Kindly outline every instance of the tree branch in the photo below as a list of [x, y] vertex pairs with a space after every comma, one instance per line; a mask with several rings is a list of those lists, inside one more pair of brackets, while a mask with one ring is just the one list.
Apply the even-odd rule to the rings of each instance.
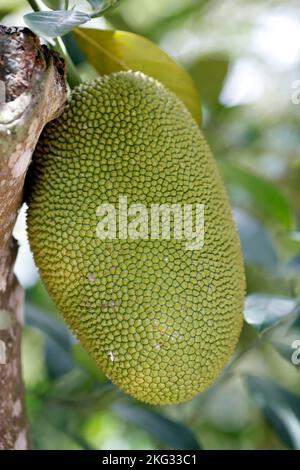
[[22, 203], [24, 181], [34, 148], [41, 132], [46, 123], [61, 113], [66, 97], [65, 67], [62, 59], [55, 53], [49, 51], [45, 46], [41, 46], [37, 37], [26, 28], [8, 28], [0, 25], [0, 449], [27, 449], [29, 445], [27, 422], [25, 412], [21, 367], [20, 349], [23, 318], [23, 292], [12, 272], [17, 252], [16, 244], [12, 237], [12, 232], [19, 209]]

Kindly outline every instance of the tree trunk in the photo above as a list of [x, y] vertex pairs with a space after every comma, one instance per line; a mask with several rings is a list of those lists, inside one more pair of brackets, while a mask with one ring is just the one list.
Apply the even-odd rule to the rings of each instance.
[[65, 68], [63, 60], [55, 53], [49, 51], [45, 46], [41, 46], [38, 38], [26, 28], [7, 28], [0, 25], [0, 449], [27, 449], [29, 445], [28, 429], [25, 410], [20, 357], [23, 316], [23, 291], [13, 273], [13, 269], [17, 251], [16, 243], [12, 237], [12, 232], [19, 209], [22, 203], [24, 181], [33, 151], [41, 131], [46, 123], [61, 113], [66, 97]]

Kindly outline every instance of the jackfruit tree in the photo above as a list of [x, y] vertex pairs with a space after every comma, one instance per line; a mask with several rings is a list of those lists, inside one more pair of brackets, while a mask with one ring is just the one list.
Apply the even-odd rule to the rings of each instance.
[[[267, 201], [262, 208], [265, 216], [276, 217], [287, 231], [293, 229], [294, 219], [281, 193], [230, 160], [217, 163], [206, 139], [198, 90], [203, 91], [206, 112], [214, 108], [207, 98], [221, 93], [218, 85], [205, 76], [205, 57], [188, 72], [146, 37], [125, 31], [84, 27], [89, 20], [104, 17], [118, 28], [118, 16], [113, 16], [121, 0], [88, 1], [81, 9], [67, 2], [30, 0], [29, 4], [34, 11], [23, 15], [27, 28], [1, 27], [0, 34], [0, 215], [0, 360], [4, 373], [0, 372], [0, 449], [23, 449], [31, 447], [24, 402], [20, 351], [24, 296], [13, 271], [17, 248], [12, 233], [21, 204], [26, 204], [28, 239], [43, 285], [62, 319], [46, 320], [27, 304], [26, 321], [47, 333], [46, 348], [55, 347], [58, 361], [48, 363], [48, 373], [58, 379], [77, 370], [81, 381], [86, 373], [122, 399], [132, 401], [132, 408], [115, 403], [116, 412], [135, 423], [145, 422], [144, 429], [173, 448], [198, 449], [201, 445], [189, 429], [156, 411], [142, 408], [143, 403], [151, 405], [176, 405], [188, 401], [228, 380], [238, 361], [253, 345], [235, 354], [243, 326], [246, 286], [244, 264], [240, 239], [223, 179], [242, 185], [244, 192], [265, 194], [266, 188], [277, 204], [276, 210]], [[261, 405], [260, 394], [270, 393], [267, 383], [254, 376], [246, 375], [247, 387]], [[250, 297], [246, 306], [245, 319], [252, 324], [252, 302], [258, 312], [261, 299]], [[218, 57], [208, 65], [225, 77], [229, 66]], [[262, 334], [278, 326], [273, 316], [259, 323]], [[289, 448], [298, 445], [288, 428], [282, 439]], [[292, 325], [297, 314], [294, 302], [286, 315]], [[156, 421], [171, 431], [169, 436], [156, 431]], [[273, 397], [285, 393], [279, 387]], [[247, 281], [251, 283], [251, 273], [246, 271]]]
[[12, 231], [23, 196], [23, 189], [25, 177], [32, 153], [42, 129], [46, 122], [54, 118], [60, 110], [65, 99], [66, 92], [63, 61], [56, 55], [42, 49], [36, 36], [28, 31], [16, 28], [1, 27], [0, 32], [1, 62], [0, 71], [1, 81], [0, 126], [0, 169], [1, 179], [0, 188], [1, 210], [0, 247], [0, 359], [1, 368], [0, 381], [1, 413], [0, 428], [0, 449], [28, 448], [28, 432], [25, 415], [21, 368], [20, 345], [22, 329], [23, 308], [22, 304], [24, 300], [23, 292], [16, 279], [13, 270], [17, 250], [17, 246], [12, 237]]
[[[192, 112], [198, 117], [199, 111], [186, 95], [176, 96], [176, 83], [171, 89], [148, 75], [125, 71], [109, 75], [105, 78], [76, 87], [61, 117], [45, 129], [36, 150], [28, 183], [29, 201], [29, 236], [38, 267], [49, 291], [73, 331], [113, 382], [138, 399], [154, 404], [177, 403], [191, 398], [210, 384], [227, 362], [237, 342], [241, 328], [244, 291], [243, 271], [239, 243], [224, 189], [212, 156]], [[124, 193], [131, 203], [164, 204], [203, 204], [207, 213], [205, 250], [195, 252], [184, 250], [183, 243], [175, 239], [164, 242], [160, 240], [133, 243], [129, 240], [97, 243], [94, 229], [97, 204], [115, 200]], [[29, 145], [25, 141], [22, 155], [12, 156], [15, 166], [12, 171], [23, 177], [42, 125], [29, 118]], [[26, 22], [39, 32], [38, 20], [48, 14], [39, 12], [25, 16]], [[85, 16], [64, 10], [68, 22], [86, 21]], [[42, 123], [52, 118], [57, 109], [52, 106]], [[57, 24], [52, 32], [48, 22], [47, 35], [57, 36]], [[178, 66], [179, 73], [188, 84], [188, 77]], [[56, 17], [63, 13], [55, 11], [51, 14]]]

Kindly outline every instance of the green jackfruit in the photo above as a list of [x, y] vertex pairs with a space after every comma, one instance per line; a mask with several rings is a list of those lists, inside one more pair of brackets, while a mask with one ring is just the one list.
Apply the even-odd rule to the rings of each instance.
[[[37, 265], [48, 290], [71, 329], [110, 379], [126, 392], [143, 401], [154, 404], [178, 403], [191, 398], [214, 381], [230, 357], [237, 342], [241, 328], [245, 285], [239, 242], [226, 194], [211, 153], [199, 128], [180, 100], [160, 83], [140, 73], [120, 72], [81, 85], [75, 89], [63, 114], [44, 129], [34, 155], [31, 173], [28, 220], [29, 239]], [[121, 215], [118, 206], [121, 196], [129, 206], [136, 204], [149, 208], [153, 205], [186, 205], [204, 204], [204, 246], [200, 249], [187, 249], [186, 240], [178, 236], [151, 238], [145, 233], [145, 213], [135, 226], [136, 232], [143, 227], [141, 238], [126, 237], [118, 231], [116, 238], [99, 239], [100, 205], [106, 203], [116, 208], [116, 215]], [[175, 231], [175, 216], [172, 212], [170, 226]]]

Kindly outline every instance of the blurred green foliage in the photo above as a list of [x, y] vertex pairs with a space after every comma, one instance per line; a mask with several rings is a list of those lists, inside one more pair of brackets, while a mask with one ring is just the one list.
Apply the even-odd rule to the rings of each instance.
[[[40, 281], [26, 292], [26, 325], [23, 344], [24, 374], [33, 445], [35, 449], [188, 449], [276, 449], [285, 448], [300, 449], [300, 387], [299, 364], [292, 364], [295, 342], [300, 339], [300, 236], [299, 232], [300, 212], [300, 186], [299, 125], [300, 107], [291, 102], [292, 84], [300, 75], [299, 61], [287, 63], [286, 49], [278, 50], [273, 62], [264, 48], [274, 39], [273, 24], [277, 25], [278, 46], [286, 40], [279, 26], [300, 16], [299, 4], [292, 0], [265, 2], [250, 0], [163, 0], [122, 0], [118, 8], [106, 16], [106, 26], [141, 34], [159, 44], [189, 71], [201, 97], [204, 118], [203, 129], [212, 148], [229, 193], [239, 230], [246, 265], [248, 296], [245, 311], [245, 326], [237, 352], [217, 382], [208, 390], [189, 402], [181, 405], [157, 408], [144, 406], [127, 396], [107, 381], [64, 324]], [[29, 9], [23, 0], [15, 0], [8, 3], [0, 0], [0, 14], [5, 24], [17, 23]], [[95, 71], [82, 54], [70, 33], [63, 39], [84, 79], [95, 76]], [[248, 77], [251, 82], [247, 92], [259, 91], [255, 99], [245, 95], [238, 100], [238, 92]], [[228, 90], [238, 68], [241, 72]], [[104, 26], [96, 21], [91, 27]]]

